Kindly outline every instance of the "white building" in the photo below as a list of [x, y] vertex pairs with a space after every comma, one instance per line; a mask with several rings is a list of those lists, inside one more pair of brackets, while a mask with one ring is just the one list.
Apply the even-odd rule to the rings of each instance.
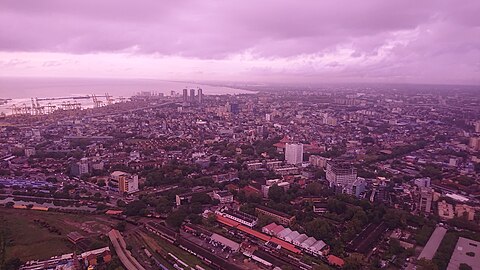
[[330, 160], [331, 159], [327, 158], [321, 156], [311, 155], [309, 158], [309, 162], [312, 166], [316, 167], [325, 168], [328, 160]]
[[26, 157], [34, 156], [36, 153], [36, 152], [35, 148], [31, 147], [27, 147], [29, 148], [25, 148], [24, 152]]
[[284, 191], [287, 191], [290, 187], [290, 183], [279, 179], [273, 179], [271, 180], [267, 180], [265, 185], [262, 185], [261, 188], [262, 193], [263, 197], [268, 198], [268, 193], [270, 188], [275, 184], [284, 189]]
[[228, 191], [215, 191], [213, 192], [213, 196], [216, 200], [217, 199], [223, 204], [228, 203], [232, 203], [234, 199], [232, 194]]
[[285, 228], [285, 229], [279, 232], [277, 236], [279, 238], [285, 240], [285, 237], [291, 233], [292, 233], [292, 230], [289, 228]]
[[311, 247], [311, 246], [317, 242], [317, 241], [318, 240], [313, 237], [309, 237], [309, 238], [302, 242], [300, 246], [305, 249], [307, 249]]
[[434, 190], [430, 187], [422, 187], [421, 189], [420, 187], [420, 192], [419, 207], [418, 207], [420, 211], [428, 213], [430, 213], [431, 209], [431, 208], [433, 197]]
[[325, 242], [321, 240], [318, 240], [317, 242], [312, 245], [308, 248], [309, 250], [310, 251], [315, 254], [321, 254], [321, 250], [327, 246]]
[[348, 186], [352, 186], [357, 179], [357, 172], [356, 168], [352, 165], [347, 163], [343, 163], [331, 161], [328, 161], [326, 168], [326, 178], [329, 183], [330, 187], [336, 187], [345, 188]]
[[301, 164], [303, 161], [303, 144], [294, 144], [288, 143], [286, 144], [285, 155], [285, 159], [288, 164], [294, 164], [292, 165]]
[[242, 212], [227, 208], [222, 208], [216, 211], [215, 212], [215, 213], [226, 218], [233, 220], [247, 226], [251, 228], [255, 226], [258, 222], [258, 218], [249, 214]]
[[418, 178], [414, 180], [414, 184], [420, 188], [425, 187], [430, 187], [431, 179], [428, 177], [424, 177], [426, 178]]
[[299, 236], [294, 239], [293, 239], [292, 243], [297, 246], [300, 246], [304, 241], [308, 239], [308, 236], [305, 234], [300, 234]]
[[344, 188], [344, 193], [358, 197], [359, 197], [361, 193], [365, 191], [366, 184], [366, 180], [364, 178], [358, 177], [357, 178], [352, 184], [346, 186], [345, 190]]
[[288, 242], [293, 244], [293, 240], [300, 236], [300, 233], [298, 231], [294, 231], [292, 232], [286, 236], [285, 236], [284, 240]]
[[116, 171], [112, 173], [111, 173], [109, 181], [109, 187], [115, 190], [117, 190], [121, 193], [125, 193], [125, 192], [129, 194], [139, 191], [138, 175], [132, 175], [128, 173], [120, 171]]
[[90, 169], [89, 163], [87, 158], [82, 158], [80, 161], [73, 164], [72, 163], [71, 169], [71, 173], [72, 175], [80, 177], [80, 176], [85, 175], [89, 173], [89, 167]]

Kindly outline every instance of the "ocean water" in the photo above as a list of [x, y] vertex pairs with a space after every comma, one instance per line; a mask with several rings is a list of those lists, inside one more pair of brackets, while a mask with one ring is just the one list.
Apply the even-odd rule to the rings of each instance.
[[[108, 79], [66, 78], [12, 78], [0, 77], [0, 99], [11, 99], [5, 104], [0, 104], [0, 113], [10, 114], [12, 105], [19, 107], [31, 107], [31, 98], [67, 97], [93, 95], [104, 95], [107, 93], [116, 99], [123, 97], [127, 98], [139, 92], [146, 91], [168, 95], [173, 91], [181, 95], [184, 88], [202, 88], [203, 94], [207, 95], [240, 94], [247, 94], [252, 92], [245, 90], [227, 87], [207, 85], [195, 83], [157, 80], [139, 79]], [[92, 107], [94, 102], [90, 99], [86, 100], [77, 100], [84, 107]], [[59, 105], [64, 101], [40, 101], [41, 106], [48, 105], [49, 102], [53, 105]], [[105, 98], [98, 99], [106, 102]]]

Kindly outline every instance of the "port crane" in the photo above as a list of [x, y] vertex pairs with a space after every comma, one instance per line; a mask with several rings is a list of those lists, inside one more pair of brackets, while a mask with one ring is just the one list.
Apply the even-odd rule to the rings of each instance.
[[[95, 108], [103, 107], [101, 106], [108, 105], [114, 104], [115, 100], [108, 92], [103, 95], [98, 95], [94, 94], [82, 96], [56, 97], [52, 97], [40, 98], [36, 97], [31, 99], [31, 107], [27, 106], [24, 102], [22, 105], [14, 104], [10, 107], [12, 115], [24, 115], [28, 114], [33, 115], [39, 115], [48, 114], [53, 112], [57, 109], [68, 110], [75, 110], [82, 109], [82, 104], [77, 100], [85, 100], [92, 99]], [[62, 101], [61, 104], [53, 105], [52, 101]], [[44, 101], [50, 101], [47, 105], [42, 105], [39, 103]], [[100, 98], [105, 98], [105, 102], [99, 99]], [[121, 101], [124, 102], [125, 98], [122, 98]]]

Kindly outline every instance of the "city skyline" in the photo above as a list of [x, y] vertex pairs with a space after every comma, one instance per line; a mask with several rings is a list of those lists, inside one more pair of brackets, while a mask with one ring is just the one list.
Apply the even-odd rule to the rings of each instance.
[[480, 0], [387, 1], [383, 0], [284, 0], [240, 1], [202, 0], [167, 1], [149, 0], [128, 1], [4, 0], [0, 2], [0, 114], [0, 270], [153, 270], [185, 269], [208, 270], [364, 270], [480, 270], [480, 38]]
[[179, 3], [148, 1], [129, 3], [84, 1], [80, 2], [48, 1], [2, 1], [0, 16], [2, 24], [11, 26], [0, 31], [0, 72], [3, 76], [18, 77], [146, 78], [152, 79], [210, 81], [234, 81], [288, 83], [417, 83], [440, 84], [480, 84], [480, 44], [478, 40], [480, 19], [476, 15], [480, 5], [477, 1], [434, 1], [385, 3], [381, 1], [344, 2], [326, 1], [320, 2], [308, 1], [298, 5], [295, 1], [237, 3], [213, 1], [190, 1]]

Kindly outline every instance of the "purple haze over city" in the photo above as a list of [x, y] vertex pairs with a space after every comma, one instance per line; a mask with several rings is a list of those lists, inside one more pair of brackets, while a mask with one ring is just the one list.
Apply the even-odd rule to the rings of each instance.
[[282, 82], [290, 83], [359, 82], [474, 84], [480, 84], [480, 0], [463, 1], [283, 1], [172, 1], [144, 0], [138, 1], [90, 0], [76, 1], [54, 0], [3, 0], [0, 4], [0, 67], [0, 75], [7, 77], [25, 77], [140, 78], [178, 80], [213, 81]]

